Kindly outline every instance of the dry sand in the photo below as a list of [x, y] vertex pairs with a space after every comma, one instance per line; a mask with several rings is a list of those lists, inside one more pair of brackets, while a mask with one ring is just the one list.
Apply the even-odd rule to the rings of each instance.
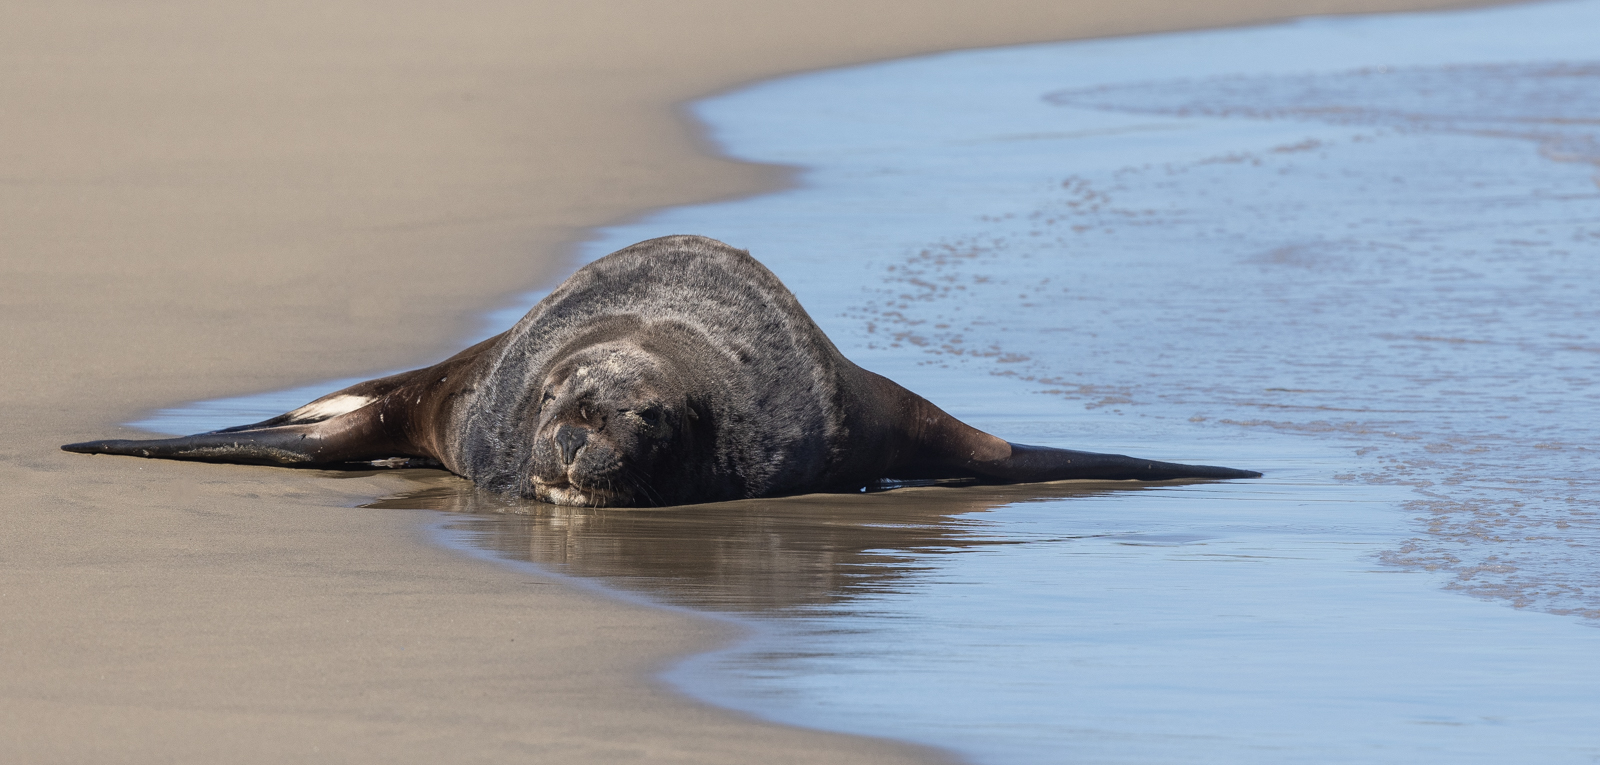
[[717, 624], [617, 602], [429, 546], [426, 512], [350, 508], [400, 487], [396, 478], [65, 455], [57, 444], [117, 435], [120, 423], [158, 406], [432, 362], [458, 346], [484, 308], [562, 274], [569, 245], [589, 228], [655, 207], [758, 192], [784, 182], [782, 171], [714, 159], [674, 108], [686, 100], [774, 74], [957, 48], [1249, 23], [1300, 14], [1457, 6], [1448, 0], [1136, 0], [1121, 2], [832, 0], [778, 5], [723, 0], [433, 3], [402, 2], [138, 3], [13, 0], [0, 9], [0, 293], [3, 426], [0, 430], [0, 762], [276, 762], [313, 760], [405, 762], [896, 762], [934, 758], [916, 747], [771, 725], [679, 698], [650, 677], [674, 656], [728, 636]]

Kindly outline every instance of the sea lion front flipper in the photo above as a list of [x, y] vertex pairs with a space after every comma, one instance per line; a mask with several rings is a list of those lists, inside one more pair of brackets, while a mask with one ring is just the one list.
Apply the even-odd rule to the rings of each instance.
[[323, 396], [291, 411], [260, 422], [221, 429], [214, 433], [231, 433], [290, 425], [319, 423], [358, 410], [375, 402], [404, 385], [414, 382], [432, 373], [433, 368], [423, 368], [362, 382]]
[[322, 465], [420, 455], [397, 436], [399, 423], [384, 421], [385, 397], [409, 383], [415, 382], [432, 372], [432, 367], [362, 382], [322, 397], [296, 409], [261, 422], [178, 438], [143, 440], [104, 440], [64, 445], [63, 451], [228, 463], [297, 466]]
[[146, 440], [105, 440], [64, 445], [63, 451], [230, 463], [290, 466], [311, 466], [405, 458], [424, 458], [409, 465], [436, 465], [442, 462], [434, 441], [439, 405], [452, 393], [446, 382], [468, 378], [471, 367], [503, 336], [497, 336], [481, 342], [436, 365], [362, 382], [329, 394], [296, 409], [261, 422], [178, 438]]
[[959, 428], [947, 427], [945, 439], [934, 453], [942, 477], [976, 478], [985, 482], [1008, 483], [1025, 483], [1067, 480], [1131, 480], [1152, 481], [1186, 478], [1232, 479], [1262, 477], [1259, 472], [1223, 467], [1172, 463], [1125, 456], [1010, 443], [949, 418]]
[[921, 397], [875, 374], [878, 395], [892, 402], [889, 410], [901, 413], [903, 446], [894, 450], [900, 456], [887, 478], [971, 478], [994, 483], [1023, 483], [1068, 480], [1138, 480], [1149, 481], [1188, 478], [1234, 479], [1262, 477], [1258, 472], [1223, 467], [1180, 464], [1106, 454], [1010, 443], [965, 424]]
[[61, 449], [71, 452], [229, 463], [289, 466], [311, 466], [383, 459], [405, 455], [406, 449], [397, 443], [371, 406], [311, 423], [252, 428], [238, 428], [177, 438], [146, 440], [104, 440], [65, 445]]
[[1259, 472], [1222, 467], [1172, 463], [1108, 454], [1008, 443], [1010, 454], [1003, 458], [986, 461], [972, 461], [965, 465], [978, 478], [1008, 483], [1035, 482], [1078, 479], [1151, 481], [1186, 478], [1236, 479], [1262, 477]]

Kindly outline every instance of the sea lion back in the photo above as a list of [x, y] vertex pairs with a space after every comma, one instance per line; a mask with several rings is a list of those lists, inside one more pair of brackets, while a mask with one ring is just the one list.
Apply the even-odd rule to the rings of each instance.
[[823, 480], [837, 456], [843, 428], [839, 382], [839, 366], [848, 364], [778, 278], [744, 251], [701, 236], [671, 236], [641, 242], [586, 265], [540, 303], [503, 337], [476, 399], [462, 417], [459, 470], [482, 484], [513, 491], [528, 462], [526, 423], [535, 415], [540, 387], [553, 364], [590, 344], [614, 340], [617, 333], [670, 333], [685, 339], [672, 347], [676, 362], [700, 374], [695, 393], [711, 415], [717, 432], [715, 454], [721, 473], [736, 481], [739, 496], [753, 496], [799, 490]]

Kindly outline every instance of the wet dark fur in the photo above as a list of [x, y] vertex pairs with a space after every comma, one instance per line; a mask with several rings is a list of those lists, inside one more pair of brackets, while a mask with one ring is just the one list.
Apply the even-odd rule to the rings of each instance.
[[1074, 479], [1254, 478], [1252, 472], [1012, 444], [970, 428], [909, 391], [846, 360], [774, 275], [743, 251], [703, 237], [677, 236], [641, 242], [582, 268], [508, 331], [433, 367], [370, 381], [320, 399], [319, 403], [358, 395], [373, 400], [359, 409], [322, 419], [288, 414], [254, 425], [178, 439], [93, 442], [62, 447], [74, 451], [230, 462], [310, 465], [401, 457], [429, 458], [488, 489], [566, 504], [665, 505], [857, 488], [882, 479], [972, 478], [990, 483]]

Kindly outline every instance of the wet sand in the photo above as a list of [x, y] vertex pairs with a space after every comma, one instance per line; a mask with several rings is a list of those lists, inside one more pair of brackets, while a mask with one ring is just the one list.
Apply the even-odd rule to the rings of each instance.
[[675, 104], [773, 74], [956, 48], [1248, 23], [1307, 13], [1446, 7], [1461, 3], [1384, 1], [1187, 4], [1163, 0], [1104, 7], [1079, 2], [921, 5], [855, 1], [757, 9], [734, 3], [438, 6], [358, 3], [248, 6], [9, 3], [0, 14], [0, 165], [3, 169], [0, 388], [8, 409], [0, 444], [5, 530], [0, 556], [0, 758], [9, 761], [505, 761], [887, 762], [937, 759], [918, 747], [771, 725], [677, 697], [651, 677], [675, 656], [732, 637], [723, 625], [603, 598], [442, 550], [423, 538], [430, 511], [353, 507], [402, 488], [398, 477], [91, 458], [55, 451], [60, 443], [117, 435], [117, 425], [163, 405], [428, 363], [455, 349], [486, 307], [562, 274], [567, 247], [589, 228], [657, 207], [753, 193], [784, 183], [785, 171], [712, 159]]

